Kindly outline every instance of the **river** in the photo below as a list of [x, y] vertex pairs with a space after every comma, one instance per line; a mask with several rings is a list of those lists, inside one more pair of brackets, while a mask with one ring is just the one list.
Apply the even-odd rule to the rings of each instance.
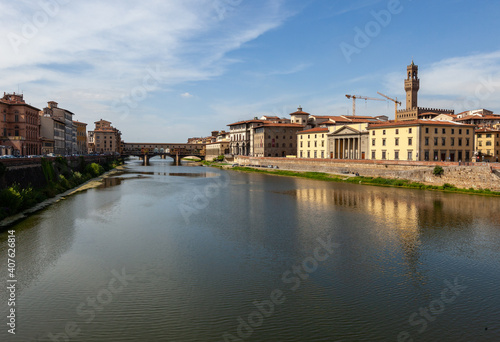
[[151, 166], [141, 166], [139, 161], [129, 161], [124, 172], [107, 179], [102, 186], [66, 198], [15, 225], [16, 249], [15, 336], [8, 332], [8, 232], [0, 233], [0, 268], [3, 274], [0, 301], [2, 319], [0, 341], [215, 341], [454, 341], [500, 341], [500, 198], [347, 184], [229, 171], [186, 164], [177, 167], [168, 160], [152, 159]]

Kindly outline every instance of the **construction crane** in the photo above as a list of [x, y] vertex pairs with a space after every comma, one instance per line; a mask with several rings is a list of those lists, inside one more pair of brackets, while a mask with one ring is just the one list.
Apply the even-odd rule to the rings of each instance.
[[397, 118], [398, 103], [401, 107], [401, 102], [399, 101], [397, 101], [397, 96], [396, 99], [393, 99], [379, 92], [376, 92], [380, 95], [388, 99], [389, 100], [393, 101], [395, 104], [395, 118]]
[[356, 110], [355, 104], [355, 100], [358, 99], [370, 100], [385, 101], [385, 100], [377, 98], [373, 98], [364, 96], [356, 95], [344, 95], [349, 99], [351, 99], [352, 97], [353, 102], [352, 115], [355, 116], [355, 108]]

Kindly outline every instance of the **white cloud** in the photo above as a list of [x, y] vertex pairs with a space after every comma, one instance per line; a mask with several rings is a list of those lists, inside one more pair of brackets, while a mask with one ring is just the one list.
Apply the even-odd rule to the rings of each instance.
[[[500, 110], [500, 50], [489, 53], [485, 53], [444, 59], [429, 65], [419, 65], [420, 88], [419, 93], [419, 106], [425, 107], [453, 109], [457, 112], [473, 109], [484, 108], [496, 111]], [[387, 76], [384, 88], [391, 94], [397, 95], [399, 99], [404, 99], [403, 83], [405, 76], [404, 71], [400, 73], [392, 73]]]
[[184, 92], [186, 93], [182, 93], [180, 96], [184, 98], [191, 98], [194, 96], [188, 92]]
[[[19, 0], [9, 6], [7, 12], [0, 12], [0, 74], [0, 89], [4, 91], [17, 90], [18, 86], [24, 90], [26, 100], [41, 108], [49, 100], [55, 100], [74, 112], [94, 121], [96, 117], [105, 117], [114, 122], [122, 120], [124, 115], [112, 104], [134, 96], [140, 100], [132, 103], [131, 111], [136, 115], [141, 115], [139, 110], [146, 98], [150, 99], [159, 93], [170, 91], [181, 83], [212, 79], [224, 73], [228, 64], [235, 62], [227, 57], [228, 53], [283, 23], [289, 14], [283, 10], [283, 1], [268, 0], [244, 1], [200, 0], [173, 0], [165, 1], [147, 0], [140, 2], [130, 0], [102, 2], [98, 0], [78, 1], [46, 0], [54, 6], [46, 10], [38, 3]], [[150, 69], [156, 70], [155, 78], [145, 81]], [[97, 107], [101, 113], [92, 113]]]

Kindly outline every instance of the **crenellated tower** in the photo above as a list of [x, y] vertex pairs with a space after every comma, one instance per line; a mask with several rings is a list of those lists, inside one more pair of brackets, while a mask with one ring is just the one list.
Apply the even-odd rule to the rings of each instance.
[[414, 64], [413, 59], [411, 64], [407, 66], [407, 77], [404, 83], [406, 94], [406, 109], [409, 110], [418, 107], [417, 102], [417, 96], [419, 88], [418, 66]]

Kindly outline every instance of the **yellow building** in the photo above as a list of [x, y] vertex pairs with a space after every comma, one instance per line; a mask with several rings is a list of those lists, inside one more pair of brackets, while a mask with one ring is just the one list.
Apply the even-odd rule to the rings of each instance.
[[297, 158], [329, 158], [327, 153], [328, 143], [327, 145], [329, 129], [325, 127], [319, 127], [310, 129], [303, 131], [297, 132]]
[[476, 147], [476, 151], [477, 161], [483, 161], [498, 162], [500, 155], [500, 130], [494, 130], [485, 128], [477, 130], [475, 135], [476, 141], [475, 145]]
[[86, 154], [88, 153], [87, 140], [87, 135], [86, 128], [87, 124], [74, 120], [73, 121], [73, 125], [76, 126], [77, 153], [80, 154]]
[[449, 121], [419, 120], [407, 121], [391, 122], [376, 124], [371, 124], [368, 126], [369, 136], [369, 158], [375, 160], [397, 160], [420, 161], [471, 161], [474, 150], [474, 125], [462, 124]]

